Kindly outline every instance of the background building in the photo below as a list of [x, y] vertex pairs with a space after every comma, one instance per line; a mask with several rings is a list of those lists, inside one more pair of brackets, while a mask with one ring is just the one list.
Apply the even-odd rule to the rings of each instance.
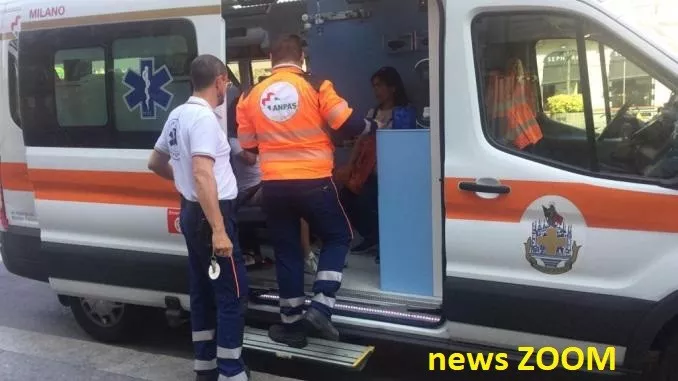
[[[605, 112], [605, 84], [607, 87], [612, 115], [624, 104], [628, 102], [631, 106], [631, 111], [641, 118], [646, 120], [656, 114], [658, 109], [669, 99], [671, 92], [667, 87], [654, 79], [634, 63], [633, 57], [625, 57], [609, 47], [590, 39], [587, 43], [587, 57], [591, 87], [592, 104], [594, 112], [594, 123], [597, 130], [604, 128], [606, 123]], [[574, 126], [585, 128], [579, 69], [579, 57], [575, 39], [541, 40], [536, 45], [538, 75], [541, 80], [544, 108], [552, 118]], [[678, 0], [600, 0], [604, 5], [642, 30], [657, 36], [665, 46], [674, 52], [678, 52], [678, 39], [671, 36], [678, 36]], [[601, 68], [603, 62], [606, 68]]]

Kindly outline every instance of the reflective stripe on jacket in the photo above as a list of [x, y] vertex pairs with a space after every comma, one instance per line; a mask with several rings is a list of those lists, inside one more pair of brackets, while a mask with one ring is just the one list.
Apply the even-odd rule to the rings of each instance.
[[495, 137], [521, 150], [540, 141], [543, 137], [541, 129], [536, 119], [535, 113], [531, 103], [532, 91], [524, 76], [511, 73], [504, 75], [494, 72], [489, 75], [486, 102], [491, 125]]

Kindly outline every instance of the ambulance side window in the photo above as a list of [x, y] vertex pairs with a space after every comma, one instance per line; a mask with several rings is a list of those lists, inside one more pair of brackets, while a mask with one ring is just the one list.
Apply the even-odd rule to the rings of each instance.
[[103, 148], [152, 149], [168, 114], [171, 110], [188, 99], [191, 89], [188, 74], [191, 62], [197, 55], [197, 39], [194, 25], [189, 20], [174, 19], [49, 29], [27, 30], [20, 33], [19, 70], [20, 107], [26, 146]]
[[[602, 177], [641, 182], [678, 176], [678, 133], [675, 129], [678, 112], [678, 100], [675, 96], [676, 85], [659, 80], [661, 72], [653, 74], [643, 65], [644, 59], [592, 20], [543, 13], [523, 14], [481, 15], [474, 21], [473, 30], [483, 127], [487, 140], [501, 150], [551, 166]], [[601, 41], [615, 43], [614, 47]]]
[[9, 105], [10, 114], [12, 119], [17, 126], [21, 126], [20, 119], [19, 109], [19, 105], [17, 73], [17, 63], [16, 58], [14, 54], [10, 53], [8, 56], [8, 83]]
[[116, 122], [116, 126], [119, 131], [161, 131], [168, 114], [175, 107], [189, 98], [191, 91], [189, 72], [189, 47], [185, 37], [179, 35], [169, 35], [115, 39], [112, 45], [114, 80], [113, 98]]
[[105, 126], [108, 121], [108, 110], [106, 102], [105, 57], [104, 49], [100, 47], [89, 47], [76, 49], [60, 50], [55, 53], [55, 95], [57, 118], [59, 125], [63, 127], [94, 126]]

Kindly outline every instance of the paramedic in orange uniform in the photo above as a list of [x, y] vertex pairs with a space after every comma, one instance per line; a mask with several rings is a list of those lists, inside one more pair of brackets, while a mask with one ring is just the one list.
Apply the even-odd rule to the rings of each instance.
[[[274, 246], [280, 297], [281, 325], [273, 325], [268, 333], [272, 340], [296, 347], [304, 347], [307, 343], [307, 334], [338, 341], [340, 335], [330, 320], [336, 294], [341, 284], [343, 267], [352, 237], [352, 230], [339, 200], [336, 187], [332, 179], [334, 149], [330, 134], [346, 139], [359, 135], [374, 133], [378, 126], [375, 121], [357, 117], [345, 100], [338, 95], [330, 81], [317, 82], [301, 69], [304, 57], [301, 37], [294, 35], [285, 35], [276, 41], [271, 50], [272, 74], [241, 97], [237, 110], [238, 136], [242, 148], [260, 155], [262, 175], [263, 205]], [[302, 248], [300, 242], [300, 221], [303, 217], [323, 243], [313, 289], [314, 297], [305, 315], [303, 309], [305, 302]]]

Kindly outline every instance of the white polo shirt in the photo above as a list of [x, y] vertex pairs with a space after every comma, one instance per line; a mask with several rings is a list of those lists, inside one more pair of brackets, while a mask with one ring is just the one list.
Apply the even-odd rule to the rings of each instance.
[[191, 96], [186, 103], [177, 107], [171, 112], [155, 145], [155, 149], [170, 155], [170, 163], [173, 169], [175, 187], [182, 196], [190, 201], [198, 201], [192, 171], [192, 157], [198, 155], [207, 156], [214, 159], [214, 172], [219, 200], [231, 200], [236, 198], [238, 193], [237, 184], [230, 161], [230, 148], [227, 136], [220, 126], [218, 119], [210, 105], [203, 99]]

